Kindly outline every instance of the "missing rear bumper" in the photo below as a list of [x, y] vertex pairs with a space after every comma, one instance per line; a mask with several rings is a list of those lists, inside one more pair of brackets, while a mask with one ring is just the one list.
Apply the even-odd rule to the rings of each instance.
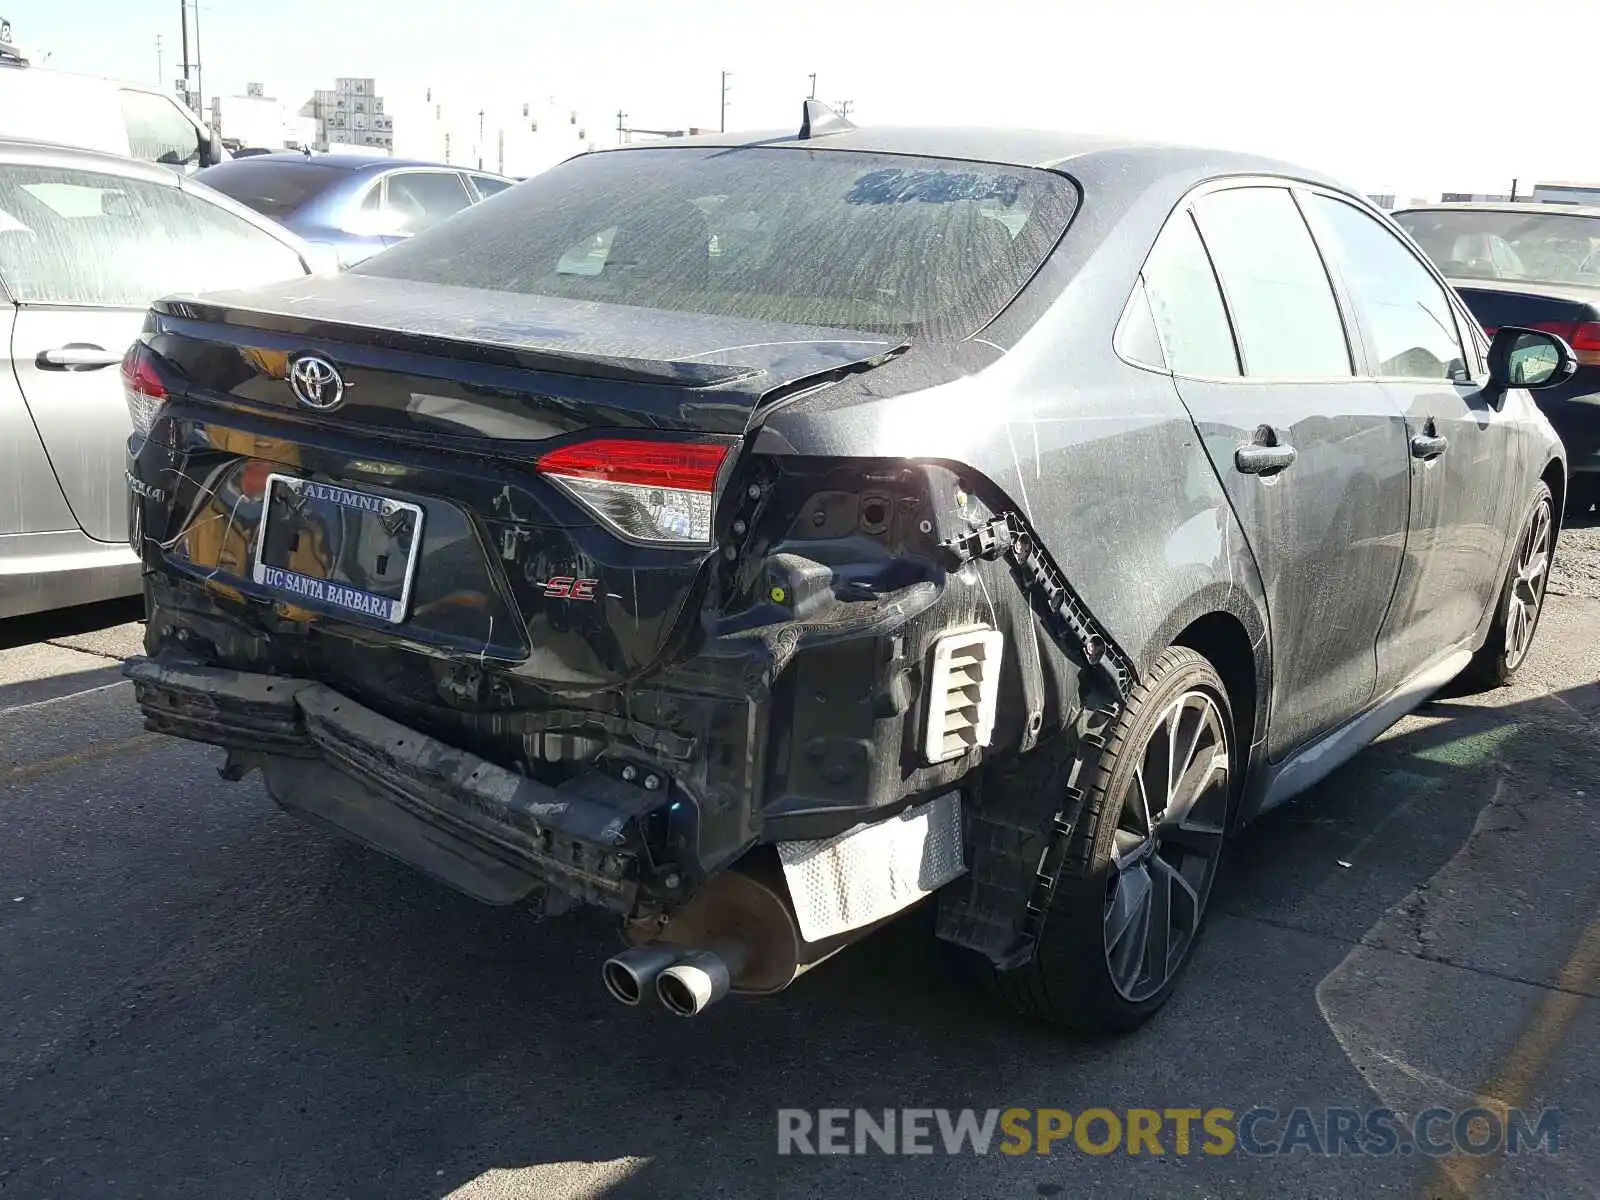
[[232, 755], [262, 766], [269, 791], [282, 807], [401, 860], [488, 904], [509, 904], [541, 893], [559, 909], [565, 898], [627, 914], [638, 897], [636, 823], [646, 805], [660, 800], [598, 772], [586, 772], [555, 788], [522, 776], [399, 724], [316, 682], [135, 658], [125, 667], [151, 730], [227, 747]]

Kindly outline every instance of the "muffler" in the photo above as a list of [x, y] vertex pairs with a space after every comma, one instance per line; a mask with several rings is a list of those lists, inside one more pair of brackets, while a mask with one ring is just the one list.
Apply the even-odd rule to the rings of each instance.
[[662, 972], [685, 955], [682, 947], [653, 943], [622, 952], [607, 960], [602, 966], [602, 980], [609, 994], [619, 1002], [637, 1007], [647, 997], [655, 994], [657, 980]]
[[641, 921], [626, 931], [638, 948], [622, 952], [604, 963], [603, 974], [609, 993], [626, 1004], [638, 1005], [650, 989], [666, 1010], [681, 1016], [695, 1016], [729, 994], [770, 995], [786, 987], [801, 974], [892, 919], [893, 915], [812, 944], [801, 937], [785, 884], [773, 861], [763, 870], [759, 860], [715, 875], [685, 906], [666, 921]]

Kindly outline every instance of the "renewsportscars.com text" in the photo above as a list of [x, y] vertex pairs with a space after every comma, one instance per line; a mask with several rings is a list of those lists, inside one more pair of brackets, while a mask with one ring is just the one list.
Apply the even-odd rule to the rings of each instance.
[[1558, 1154], [1561, 1111], [1434, 1107], [1409, 1116], [1388, 1108], [1297, 1107], [1283, 1111], [1258, 1106], [1240, 1111], [1229, 1108], [1090, 1108], [1075, 1112], [1059, 1108], [955, 1109], [781, 1109], [776, 1113], [779, 1155], [809, 1154], [1014, 1155], [1065, 1153], [1151, 1155], [1355, 1155]]

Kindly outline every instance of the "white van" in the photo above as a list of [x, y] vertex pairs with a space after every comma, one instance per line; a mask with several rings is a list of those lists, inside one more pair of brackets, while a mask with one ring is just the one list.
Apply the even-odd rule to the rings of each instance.
[[174, 98], [157, 88], [30, 66], [25, 55], [10, 44], [0, 42], [0, 137], [54, 143], [165, 164], [187, 172], [225, 160], [230, 156], [210, 130]]

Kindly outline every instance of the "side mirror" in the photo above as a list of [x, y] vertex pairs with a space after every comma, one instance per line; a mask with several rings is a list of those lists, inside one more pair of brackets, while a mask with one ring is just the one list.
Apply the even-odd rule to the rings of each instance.
[[1515, 388], [1535, 390], [1560, 384], [1572, 376], [1577, 366], [1575, 355], [1568, 343], [1558, 335], [1535, 329], [1506, 326], [1497, 329], [1491, 343], [1488, 356], [1490, 385], [1500, 391]]

